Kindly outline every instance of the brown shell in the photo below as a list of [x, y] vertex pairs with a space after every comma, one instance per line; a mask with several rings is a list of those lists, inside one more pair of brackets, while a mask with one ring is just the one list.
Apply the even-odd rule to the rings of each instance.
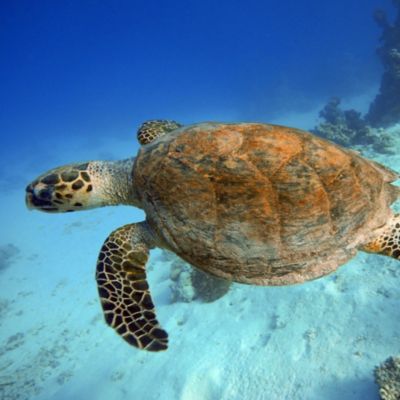
[[384, 225], [392, 214], [389, 207], [397, 195], [396, 189], [388, 183], [398, 178], [394, 172], [349, 150], [297, 129], [263, 124], [227, 124], [205, 123], [178, 129], [141, 148], [136, 160], [133, 172], [135, 187], [150, 225], [165, 246], [193, 265], [218, 276], [244, 283], [278, 285], [300, 282], [327, 274], [355, 255], [358, 246], [370, 239], [373, 230]]

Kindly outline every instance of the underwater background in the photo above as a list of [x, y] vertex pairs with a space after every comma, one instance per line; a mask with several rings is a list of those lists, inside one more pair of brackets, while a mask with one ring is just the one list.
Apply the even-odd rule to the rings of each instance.
[[[374, 369], [390, 356], [400, 355], [400, 264], [392, 259], [361, 253], [332, 275], [301, 285], [282, 287], [260, 287], [208, 281], [172, 255], [160, 250], [152, 251], [148, 276], [160, 323], [170, 333], [169, 351], [151, 354], [129, 346], [104, 323], [93, 275], [100, 246], [111, 231], [122, 225], [143, 220], [143, 211], [129, 207], [111, 207], [79, 213], [53, 215], [28, 211], [25, 206], [25, 186], [39, 174], [58, 165], [94, 159], [119, 159], [134, 156], [139, 149], [135, 132], [144, 120], [166, 118], [189, 124], [205, 121], [256, 121], [282, 124], [309, 130], [400, 171], [400, 2], [396, 0], [280, 1], [245, 0], [144, 2], [134, 1], [0, 1], [0, 135], [2, 140], [0, 148], [0, 400], [33, 399], [100, 399], [182, 400], [379, 399], [379, 386], [375, 383]], [[390, 398], [400, 398], [400, 373], [398, 375]]]

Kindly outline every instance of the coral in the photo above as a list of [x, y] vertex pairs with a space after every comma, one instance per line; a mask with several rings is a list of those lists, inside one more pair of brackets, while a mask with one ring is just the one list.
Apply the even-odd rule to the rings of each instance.
[[366, 116], [368, 123], [376, 127], [380, 126], [385, 127], [400, 121], [400, 22], [400, 0], [391, 0], [397, 9], [397, 16], [393, 24], [388, 22], [385, 12], [378, 10], [374, 12], [374, 18], [376, 22], [382, 30], [382, 34], [380, 38], [381, 46], [377, 49], [377, 53], [383, 65], [384, 71], [381, 81], [379, 92], [375, 99], [372, 103]]
[[397, 9], [397, 16], [393, 24], [389, 22], [384, 11], [380, 10], [375, 11], [374, 16], [375, 21], [382, 28], [381, 44], [377, 51], [384, 68], [379, 93], [370, 105], [368, 112], [363, 119], [360, 112], [353, 110], [341, 111], [340, 106], [340, 99], [335, 97], [329, 100], [326, 106], [320, 111], [319, 116], [324, 120], [312, 131], [318, 135], [345, 146], [363, 145], [371, 145], [376, 152], [394, 154], [394, 140], [387, 134], [376, 128], [383, 127], [388, 127], [400, 121], [400, 4], [400, 0], [391, 0]]
[[[194, 300], [199, 300], [205, 302], [212, 302], [220, 298], [228, 292], [231, 284], [231, 282], [218, 278], [203, 272], [191, 266], [174, 255], [173, 256], [173, 260], [171, 265], [170, 278], [173, 282], [171, 286], [172, 296], [172, 301], [190, 302]], [[171, 252], [166, 258], [171, 259]]]
[[347, 147], [352, 145], [353, 133], [352, 131], [348, 129], [344, 126], [331, 124], [332, 123], [322, 123], [312, 130], [316, 134], [327, 139]]
[[0, 246], [0, 271], [5, 269], [14, 261], [15, 257], [19, 255], [21, 253], [20, 252], [19, 248], [14, 245], [10, 243], [8, 243], [8, 244]]
[[333, 141], [341, 145], [348, 146], [356, 144], [371, 144], [372, 142], [369, 130], [362, 118], [360, 113], [354, 110], [349, 110], [343, 111], [340, 107], [340, 99], [335, 97], [330, 99], [323, 109], [320, 111], [319, 116], [325, 120], [325, 122], [323, 122], [314, 129], [314, 133]]
[[344, 120], [347, 127], [355, 133], [355, 139], [361, 141], [359, 142], [366, 141], [373, 141], [368, 138], [369, 134], [369, 129], [365, 122], [361, 116], [361, 113], [353, 109], [343, 111], [344, 116]]
[[388, 135], [367, 125], [366, 121], [362, 117], [360, 112], [352, 109], [343, 111], [340, 107], [340, 99], [335, 97], [328, 101], [324, 108], [320, 111], [319, 116], [325, 120], [312, 130], [316, 134], [320, 136], [344, 146], [364, 145], [372, 145], [374, 150], [381, 153], [392, 153], [394, 146], [392, 138]]
[[376, 383], [380, 386], [379, 392], [382, 400], [396, 400], [400, 399], [400, 357], [390, 357], [383, 363], [380, 366], [375, 368], [374, 373]]
[[192, 269], [190, 265], [183, 262], [184, 261], [176, 260], [171, 263], [170, 278], [173, 282], [170, 286], [172, 294], [172, 301], [175, 302], [181, 301], [182, 302], [189, 302], [194, 301], [195, 295], [191, 280], [190, 273]]
[[340, 103], [340, 99], [336, 97], [332, 97], [321, 111], [320, 110], [319, 116], [324, 119], [325, 119], [327, 123], [329, 123], [333, 125], [339, 125], [343, 123], [344, 118], [343, 113], [340, 109], [339, 107]]
[[377, 136], [379, 139], [378, 141], [374, 142], [373, 147], [374, 151], [385, 154], [396, 154], [396, 148], [397, 148], [395, 144], [392, 136], [385, 132], [380, 132], [379, 130], [375, 130], [372, 132], [377, 132]]

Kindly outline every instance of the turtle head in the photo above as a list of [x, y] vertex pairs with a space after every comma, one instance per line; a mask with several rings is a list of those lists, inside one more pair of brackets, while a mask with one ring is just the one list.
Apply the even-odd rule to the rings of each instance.
[[115, 162], [109, 161], [93, 161], [84, 163], [72, 164], [53, 169], [41, 175], [26, 187], [26, 203], [28, 208], [51, 213], [84, 210], [108, 205], [127, 204], [137, 205], [133, 197], [133, 190], [131, 182], [131, 175], [133, 159]]

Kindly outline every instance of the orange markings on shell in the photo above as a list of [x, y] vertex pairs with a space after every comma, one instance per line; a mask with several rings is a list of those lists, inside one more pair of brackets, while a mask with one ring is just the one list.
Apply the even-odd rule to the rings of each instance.
[[260, 124], [219, 124], [207, 123], [190, 126], [178, 132], [170, 132], [161, 139], [141, 149], [134, 168], [134, 180], [150, 225], [170, 249], [192, 264], [221, 277], [247, 283], [264, 284], [287, 284], [315, 278], [330, 272], [354, 255], [356, 247], [367, 232], [385, 223], [390, 213], [389, 205], [394, 199], [388, 182], [397, 178], [394, 173], [345, 149], [303, 131], [284, 127]]

